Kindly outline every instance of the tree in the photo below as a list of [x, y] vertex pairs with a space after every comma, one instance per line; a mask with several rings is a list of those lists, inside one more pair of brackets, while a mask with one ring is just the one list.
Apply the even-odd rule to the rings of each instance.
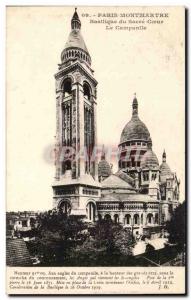
[[184, 202], [178, 206], [175, 210], [172, 216], [171, 220], [166, 223], [166, 228], [169, 234], [169, 242], [174, 243], [176, 243], [181, 252], [182, 250], [183, 252], [185, 245], [186, 240], [185, 229], [185, 202]]
[[108, 260], [111, 256], [111, 253], [114, 246], [113, 243], [113, 239], [112, 224], [111, 220], [100, 220], [102, 221], [97, 221], [96, 224], [92, 225], [88, 228], [89, 235], [87, 239], [81, 244], [77, 245], [76, 249], [74, 249], [73, 256], [73, 263], [77, 265], [84, 266], [86, 266], [107, 265], [108, 261]]
[[94, 224], [89, 224], [85, 222], [82, 217], [76, 216], [68, 216], [61, 211], [52, 210], [39, 215], [37, 222], [36, 235], [35, 241], [29, 242], [28, 244], [31, 254], [38, 257], [41, 262], [41, 265], [55, 266], [59, 266], [63, 265], [68, 266], [99, 266], [128, 265], [130, 252], [130, 246], [132, 243], [132, 233], [118, 224], [114, 224], [111, 220], [102, 220], [98, 221]]
[[38, 225], [36, 231], [37, 232], [35, 241], [28, 244], [30, 250], [33, 255], [37, 255], [40, 260], [42, 265], [66, 265], [70, 262], [71, 249], [77, 245], [78, 243], [82, 243], [86, 237], [85, 235], [81, 233], [88, 226], [82, 221], [82, 217], [78, 216], [68, 216], [61, 211], [51, 210], [50, 211], [40, 214], [37, 221]]
[[132, 237], [132, 233], [130, 229], [128, 228], [117, 228], [120, 230], [116, 230], [114, 233], [114, 241], [116, 249], [121, 253], [119, 254], [127, 255], [131, 255], [132, 253], [132, 245], [134, 242], [134, 238]]
[[74, 250], [74, 258], [73, 262], [77, 263], [78, 265], [97, 266], [102, 266], [123, 265], [127, 263], [127, 259], [131, 253], [130, 245], [132, 244], [132, 235], [129, 230], [125, 229], [119, 224], [115, 224], [110, 220], [98, 220], [94, 227], [89, 228], [90, 235], [83, 244], [79, 245]]

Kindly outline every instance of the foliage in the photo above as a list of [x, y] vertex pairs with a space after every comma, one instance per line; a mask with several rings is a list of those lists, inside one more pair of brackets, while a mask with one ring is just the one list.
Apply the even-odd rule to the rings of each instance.
[[130, 230], [131, 229], [124, 228], [126, 229], [120, 228], [119, 230], [115, 231], [114, 236], [114, 242], [117, 249], [119, 250], [120, 254], [127, 255], [131, 255], [131, 247], [134, 242], [134, 237], [133, 239], [132, 234]]
[[119, 224], [115, 224], [110, 220], [102, 220], [98, 221], [93, 225], [85, 222], [82, 217], [74, 216], [68, 216], [60, 211], [60, 212], [53, 210], [54, 211], [49, 211], [40, 215], [38, 219], [38, 225], [36, 229], [37, 234], [35, 240], [28, 243], [28, 248], [33, 256], [37, 256], [40, 260], [42, 265], [55, 265], [76, 266], [119, 265], [123, 265], [131, 253], [130, 246], [133, 241], [131, 232], [124, 228]]
[[92, 266], [98, 265], [103, 266], [120, 265], [124, 264], [124, 261], [130, 253], [131, 255], [130, 246], [133, 242], [131, 234], [127, 229], [123, 229], [122, 225], [115, 224], [110, 220], [99, 220], [95, 225], [95, 226], [89, 229], [90, 235], [82, 245], [78, 245], [74, 251], [73, 263], [76, 264]]
[[184, 249], [186, 240], [185, 231], [186, 231], [185, 224], [185, 202], [184, 202], [178, 206], [175, 210], [172, 216], [171, 220], [166, 223], [166, 228], [169, 234], [169, 242], [174, 243], [176, 243], [178, 247], [180, 250], [181, 251]]
[[40, 259], [42, 265], [58, 265], [67, 264], [67, 260], [70, 255], [71, 248], [75, 247], [75, 244], [79, 242], [83, 242], [85, 235], [80, 233], [88, 226], [81, 220], [81, 217], [69, 216], [69, 217], [60, 211], [53, 210], [41, 214], [38, 218], [38, 222], [36, 240], [27, 244], [32, 255], [37, 255]]

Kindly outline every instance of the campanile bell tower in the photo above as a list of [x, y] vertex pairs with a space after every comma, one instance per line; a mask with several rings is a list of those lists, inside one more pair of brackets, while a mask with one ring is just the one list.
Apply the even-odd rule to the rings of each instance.
[[[100, 196], [99, 184], [97, 180], [98, 176], [96, 153], [97, 134], [96, 117], [96, 91], [97, 81], [95, 80], [91, 66], [91, 58], [81, 34], [81, 23], [76, 8], [71, 21], [71, 31], [65, 46], [61, 54], [61, 62], [58, 66], [58, 71], [55, 75], [56, 83], [56, 142], [55, 153], [56, 159], [55, 163], [56, 167], [55, 182], [53, 186], [54, 195], [54, 199], [53, 203], [54, 207], [61, 209], [68, 213], [87, 215], [88, 219], [96, 218], [96, 198]], [[95, 206], [91, 213], [89, 212], [88, 203], [92, 203], [91, 207]], [[91, 200], [88, 195], [92, 195]]]

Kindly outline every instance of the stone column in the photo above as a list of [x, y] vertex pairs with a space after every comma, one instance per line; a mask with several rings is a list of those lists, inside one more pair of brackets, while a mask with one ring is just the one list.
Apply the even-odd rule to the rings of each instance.
[[72, 108], [71, 119], [72, 117], [71, 132], [72, 130], [71, 137], [72, 141], [71, 144], [74, 150], [74, 154], [75, 158], [72, 162], [72, 178], [76, 178], [77, 176], [77, 172], [78, 164], [76, 160], [77, 150], [77, 98], [76, 94], [77, 94], [76, 86], [73, 85], [72, 88]]
[[123, 225], [124, 225], [124, 218], [123, 213], [121, 210], [118, 215], [119, 217], [119, 223]]
[[142, 226], [141, 219], [141, 214], [143, 213], [140, 212], [138, 213], [139, 217], [139, 226]]
[[98, 181], [98, 162], [97, 153], [98, 151], [97, 146], [98, 148], [97, 141], [97, 103], [96, 103], [94, 98], [92, 97], [94, 102], [93, 103], [93, 129], [94, 133], [93, 131], [94, 139], [94, 150], [93, 148], [94, 154], [94, 163], [93, 161], [94, 167], [94, 173], [93, 175], [96, 181]]
[[150, 170], [149, 170], [149, 182], [151, 182], [152, 178], [151, 179], [152, 175], [152, 171]]
[[85, 173], [84, 153], [84, 98], [83, 87], [79, 82], [75, 82], [73, 85], [73, 89], [75, 90], [76, 98], [76, 103], [77, 117], [76, 132], [77, 130], [76, 137], [76, 141], [77, 145], [76, 154], [78, 159], [77, 159], [76, 163], [77, 173], [77, 177], [83, 176]]
[[77, 92], [78, 110], [79, 126], [78, 130], [79, 134], [78, 139], [78, 151], [80, 151], [79, 164], [79, 174], [78, 172], [79, 177], [84, 175], [85, 174], [85, 170], [84, 153], [84, 102], [83, 87], [81, 84], [77, 83]]
[[56, 179], [59, 180], [61, 175], [62, 155], [62, 106], [63, 92], [62, 90], [58, 90], [56, 96], [56, 145], [55, 149], [56, 161]]
[[145, 212], [143, 212], [143, 227], [147, 225], [147, 213]]

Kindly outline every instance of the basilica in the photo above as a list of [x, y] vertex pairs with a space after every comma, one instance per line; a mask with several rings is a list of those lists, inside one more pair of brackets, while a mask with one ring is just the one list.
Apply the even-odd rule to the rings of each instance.
[[53, 186], [53, 207], [62, 210], [68, 214], [83, 216], [89, 222], [94, 222], [99, 219], [110, 219], [114, 222], [130, 229], [134, 236], [146, 234], [150, 232], [159, 232], [164, 222], [170, 219], [173, 211], [179, 204], [179, 188], [180, 182], [167, 163], [168, 157], [164, 150], [160, 163], [153, 149], [152, 140], [148, 129], [140, 118], [138, 108], [138, 101], [135, 94], [132, 100], [132, 115], [122, 131], [118, 148], [119, 153], [118, 170], [115, 174], [106, 158], [104, 148], [99, 160], [95, 154], [97, 143], [97, 84], [91, 64], [91, 58], [81, 33], [81, 22], [76, 10], [71, 20], [71, 30], [67, 41], [61, 55], [61, 61], [55, 74], [56, 88], [56, 124], [55, 165], [56, 171]]

